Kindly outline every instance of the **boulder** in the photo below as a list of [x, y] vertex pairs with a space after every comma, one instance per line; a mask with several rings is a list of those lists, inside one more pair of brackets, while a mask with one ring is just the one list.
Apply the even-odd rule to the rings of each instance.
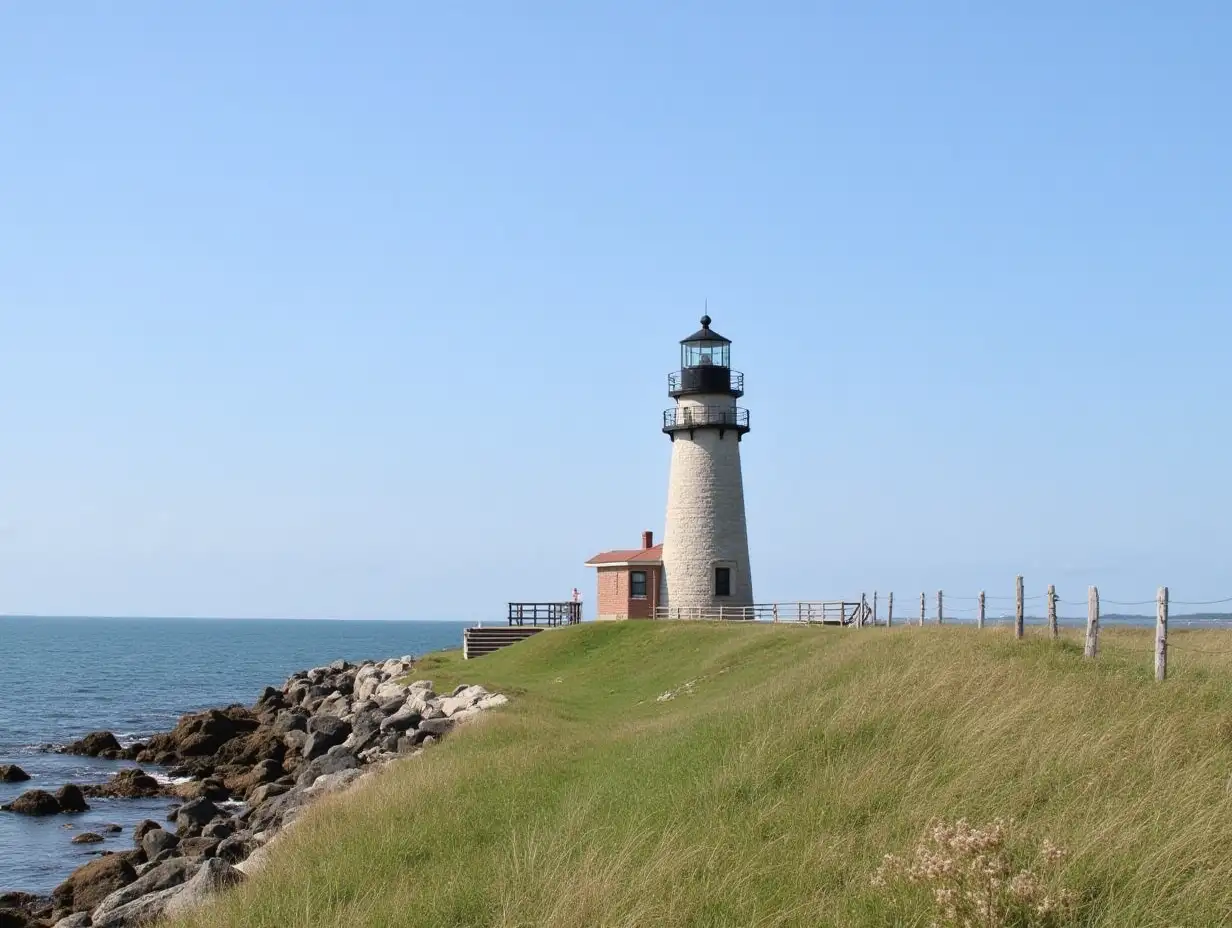
[[77, 835], [72, 838], [70, 843], [77, 844], [83, 844], [100, 843], [105, 840], [102, 835], [91, 832], [85, 832]]
[[74, 784], [66, 784], [59, 789], [55, 795], [60, 811], [70, 813], [78, 813], [87, 811], [91, 808], [86, 802], [82, 790]]
[[212, 777], [202, 780], [197, 780], [176, 784], [172, 789], [172, 793], [179, 798], [188, 801], [204, 798], [217, 802], [225, 800], [231, 796], [224, 783]]
[[184, 884], [182, 891], [169, 901], [163, 915], [168, 918], [175, 918], [200, 906], [211, 896], [230, 886], [237, 884], [245, 878], [243, 873], [231, 866], [224, 860], [214, 858], [205, 861], [192, 878]]
[[383, 702], [396, 697], [406, 695], [408, 688], [392, 680], [383, 683], [373, 692], [372, 697], [379, 702]]
[[141, 759], [168, 752], [183, 758], [213, 755], [227, 742], [237, 737], [254, 731], [259, 724], [250, 711], [242, 706], [231, 706], [225, 709], [212, 709], [182, 717], [176, 727], [170, 732], [157, 735], [150, 739], [147, 749], [141, 753]]
[[509, 701], [508, 697], [503, 694], [494, 694], [483, 698], [477, 703], [477, 707], [484, 710], [496, 708], [507, 704]]
[[0, 811], [7, 811], [29, 815], [46, 815], [55, 814], [61, 812], [59, 802], [55, 796], [43, 790], [35, 790], [25, 791], [13, 801], [0, 807]]
[[223, 815], [210, 799], [201, 798], [186, 803], [177, 810], [175, 820], [177, 831], [181, 836], [189, 836], [200, 833], [202, 829], [214, 819]]
[[184, 858], [178, 858], [158, 865], [150, 869], [134, 881], [108, 894], [93, 910], [92, 917], [96, 924], [105, 916], [126, 906], [144, 896], [181, 885], [194, 875], [200, 864]]
[[317, 715], [330, 715], [340, 717], [348, 712], [350, 707], [350, 701], [348, 697], [339, 692], [335, 692], [323, 700], [323, 701], [316, 711]]
[[139, 846], [147, 834], [153, 831], [163, 829], [160, 824], [151, 820], [147, 819], [138, 824], [133, 831], [134, 842]]
[[202, 833], [203, 838], [211, 839], [217, 841], [221, 841], [233, 834], [235, 830], [235, 826], [229, 821], [216, 820], [205, 827]]
[[91, 928], [91, 922], [90, 913], [86, 912], [80, 912], [61, 919], [54, 924], [53, 928]]
[[170, 901], [182, 891], [182, 886], [178, 885], [160, 891], [144, 895], [127, 904], [108, 912], [101, 917], [93, 916], [92, 928], [139, 928], [152, 925], [161, 920]]
[[309, 716], [301, 710], [293, 709], [284, 709], [278, 713], [270, 727], [275, 734], [284, 735], [290, 731], [297, 730], [306, 733]]
[[452, 696], [441, 701], [440, 707], [446, 716], [452, 716], [457, 712], [471, 707], [490, 694], [482, 686], [469, 686], [456, 691]]
[[91, 784], [83, 788], [84, 794], [89, 797], [128, 798], [147, 798], [165, 795], [167, 790], [160, 782], [139, 768], [131, 768], [117, 772], [106, 784]]
[[327, 715], [310, 718], [308, 725], [308, 737], [303, 749], [304, 759], [312, 760], [323, 755], [330, 749], [343, 743], [351, 732], [351, 726], [337, 717]]
[[425, 719], [421, 721], [417, 728], [417, 734], [421, 735], [420, 740], [424, 737], [431, 735], [439, 737], [447, 733], [454, 727], [455, 723], [453, 719], [447, 718], [438, 718], [436, 719]]
[[78, 868], [63, 882], [53, 890], [52, 897], [57, 909], [69, 913], [91, 910], [113, 892], [135, 881], [138, 876], [127, 854], [110, 854], [92, 861]]
[[246, 832], [241, 832], [224, 839], [219, 845], [213, 859], [220, 860], [232, 864], [238, 863], [247, 857], [251, 850], [251, 836]]
[[16, 765], [6, 765], [0, 765], [0, 782], [11, 783], [28, 781], [30, 777], [23, 769]]
[[317, 779], [322, 776], [341, 772], [347, 770], [358, 768], [360, 764], [355, 756], [343, 750], [334, 749], [325, 755], [314, 759], [299, 775], [297, 779], [297, 786], [302, 787], [310, 786]]
[[276, 781], [286, 773], [281, 764], [277, 760], [268, 759], [262, 761], [239, 776], [229, 777], [224, 781], [227, 788], [234, 794], [245, 795], [258, 786]]
[[168, 851], [174, 851], [180, 845], [180, 837], [161, 828], [156, 828], [144, 834], [140, 842], [142, 848], [149, 859], [153, 860]]
[[384, 719], [379, 710], [374, 711], [370, 710], [357, 714], [352, 724], [352, 732], [344, 743], [351, 751], [358, 752], [371, 745], [381, 735], [381, 726]]
[[304, 791], [312, 799], [342, 791], [364, 776], [363, 771], [354, 768], [320, 776]]
[[216, 758], [220, 764], [251, 766], [266, 760], [281, 762], [286, 752], [284, 734], [274, 730], [271, 725], [256, 730], [246, 735], [233, 739], [218, 750]]
[[247, 802], [250, 807], [255, 807], [260, 805], [272, 798], [283, 794], [289, 791], [290, 787], [276, 783], [268, 783], [256, 787], [250, 792], [247, 798]]
[[213, 857], [220, 843], [220, 839], [201, 836], [184, 839], [181, 843], [179, 849], [184, 857], [191, 860], [199, 860]]
[[113, 734], [107, 731], [97, 731], [90, 733], [80, 740], [72, 743], [65, 747], [62, 752], [68, 754], [96, 757], [113, 750], [118, 755], [121, 750], [121, 746]]
[[422, 719], [422, 712], [415, 706], [411, 704], [415, 701], [408, 699], [405, 705], [396, 712], [381, 721], [379, 727], [381, 732], [398, 731], [405, 731], [416, 727]]
[[104, 834], [117, 834], [123, 832], [123, 826], [116, 824], [107, 824], [100, 827], [100, 832]]
[[297, 730], [293, 730], [286, 733], [283, 737], [283, 742], [286, 747], [288, 756], [294, 755], [298, 755], [302, 756], [308, 737], [306, 731]]

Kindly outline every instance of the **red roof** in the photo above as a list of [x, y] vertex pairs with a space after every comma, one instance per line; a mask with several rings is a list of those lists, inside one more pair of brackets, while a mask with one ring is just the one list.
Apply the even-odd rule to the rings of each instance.
[[661, 562], [663, 547], [661, 543], [650, 548], [636, 549], [622, 549], [603, 552], [594, 556], [586, 562], [586, 566], [599, 566], [610, 564], [632, 562], [647, 562], [652, 563]]

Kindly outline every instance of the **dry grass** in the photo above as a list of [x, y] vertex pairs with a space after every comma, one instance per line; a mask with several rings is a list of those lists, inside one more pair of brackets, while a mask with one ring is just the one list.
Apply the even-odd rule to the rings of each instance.
[[[1232, 656], [1174, 652], [1167, 685], [1153, 684], [1148, 631], [1105, 630], [1100, 661], [1084, 662], [1076, 640], [1013, 642], [1003, 631], [950, 628], [852, 630], [625, 623], [560, 630], [464, 666], [455, 654], [433, 656], [422, 671], [442, 688], [463, 680], [514, 694], [514, 703], [379, 777], [371, 786], [310, 811], [261, 876], [180, 926], [503, 926], [826, 926], [930, 924], [928, 911], [908, 912], [869, 880], [885, 853], [909, 853], [931, 820], [1010, 820], [1069, 849], [1058, 877], [1077, 897], [1076, 926], [1201, 926], [1225, 924], [1232, 909]], [[1187, 648], [1232, 649], [1232, 635], [1205, 631], [1175, 636]]]

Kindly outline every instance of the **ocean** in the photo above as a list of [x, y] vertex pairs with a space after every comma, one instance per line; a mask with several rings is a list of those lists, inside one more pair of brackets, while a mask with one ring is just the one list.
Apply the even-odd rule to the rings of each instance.
[[[31, 788], [55, 790], [65, 783], [103, 782], [114, 772], [132, 764], [40, 752], [38, 745], [67, 743], [95, 730], [112, 730], [123, 744], [172, 727], [183, 713], [236, 702], [251, 705], [265, 685], [278, 685], [295, 671], [343, 658], [352, 661], [414, 655], [461, 645], [464, 622], [417, 622], [0, 617], [0, 656], [5, 670], [0, 692], [0, 764], [17, 764], [33, 778], [25, 783], [0, 783], [0, 805]], [[90, 812], [38, 818], [0, 812], [0, 892], [11, 890], [47, 893], [78, 866], [105, 850], [127, 850], [133, 846], [131, 830], [142, 819], [164, 820], [171, 800], [91, 800]], [[73, 845], [70, 838], [112, 822], [125, 829], [102, 844]]]

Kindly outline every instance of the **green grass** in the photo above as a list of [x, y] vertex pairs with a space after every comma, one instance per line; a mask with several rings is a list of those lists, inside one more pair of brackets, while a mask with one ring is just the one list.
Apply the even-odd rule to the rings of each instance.
[[[451, 651], [425, 659], [415, 677], [432, 678], [440, 691], [460, 682], [480, 683], [515, 699], [416, 758], [395, 765], [363, 789], [312, 808], [259, 876], [178, 926], [556, 926], [779, 926], [928, 925], [927, 912], [898, 908], [868, 879], [884, 853], [909, 851], [930, 819], [1014, 817], [1030, 832], [1070, 848], [1063, 879], [1084, 900], [1077, 925], [1168, 928], [1228, 924], [1232, 897], [1232, 657], [1174, 651], [1168, 683], [1154, 684], [1149, 631], [1105, 630], [1100, 660], [1084, 661], [1077, 640], [1014, 642], [1004, 631], [961, 628], [846, 629], [631, 622], [557, 630], [471, 663]], [[1183, 648], [1232, 649], [1232, 635], [1204, 632], [1173, 635]], [[693, 687], [662, 703], [656, 697], [689, 681]]]

